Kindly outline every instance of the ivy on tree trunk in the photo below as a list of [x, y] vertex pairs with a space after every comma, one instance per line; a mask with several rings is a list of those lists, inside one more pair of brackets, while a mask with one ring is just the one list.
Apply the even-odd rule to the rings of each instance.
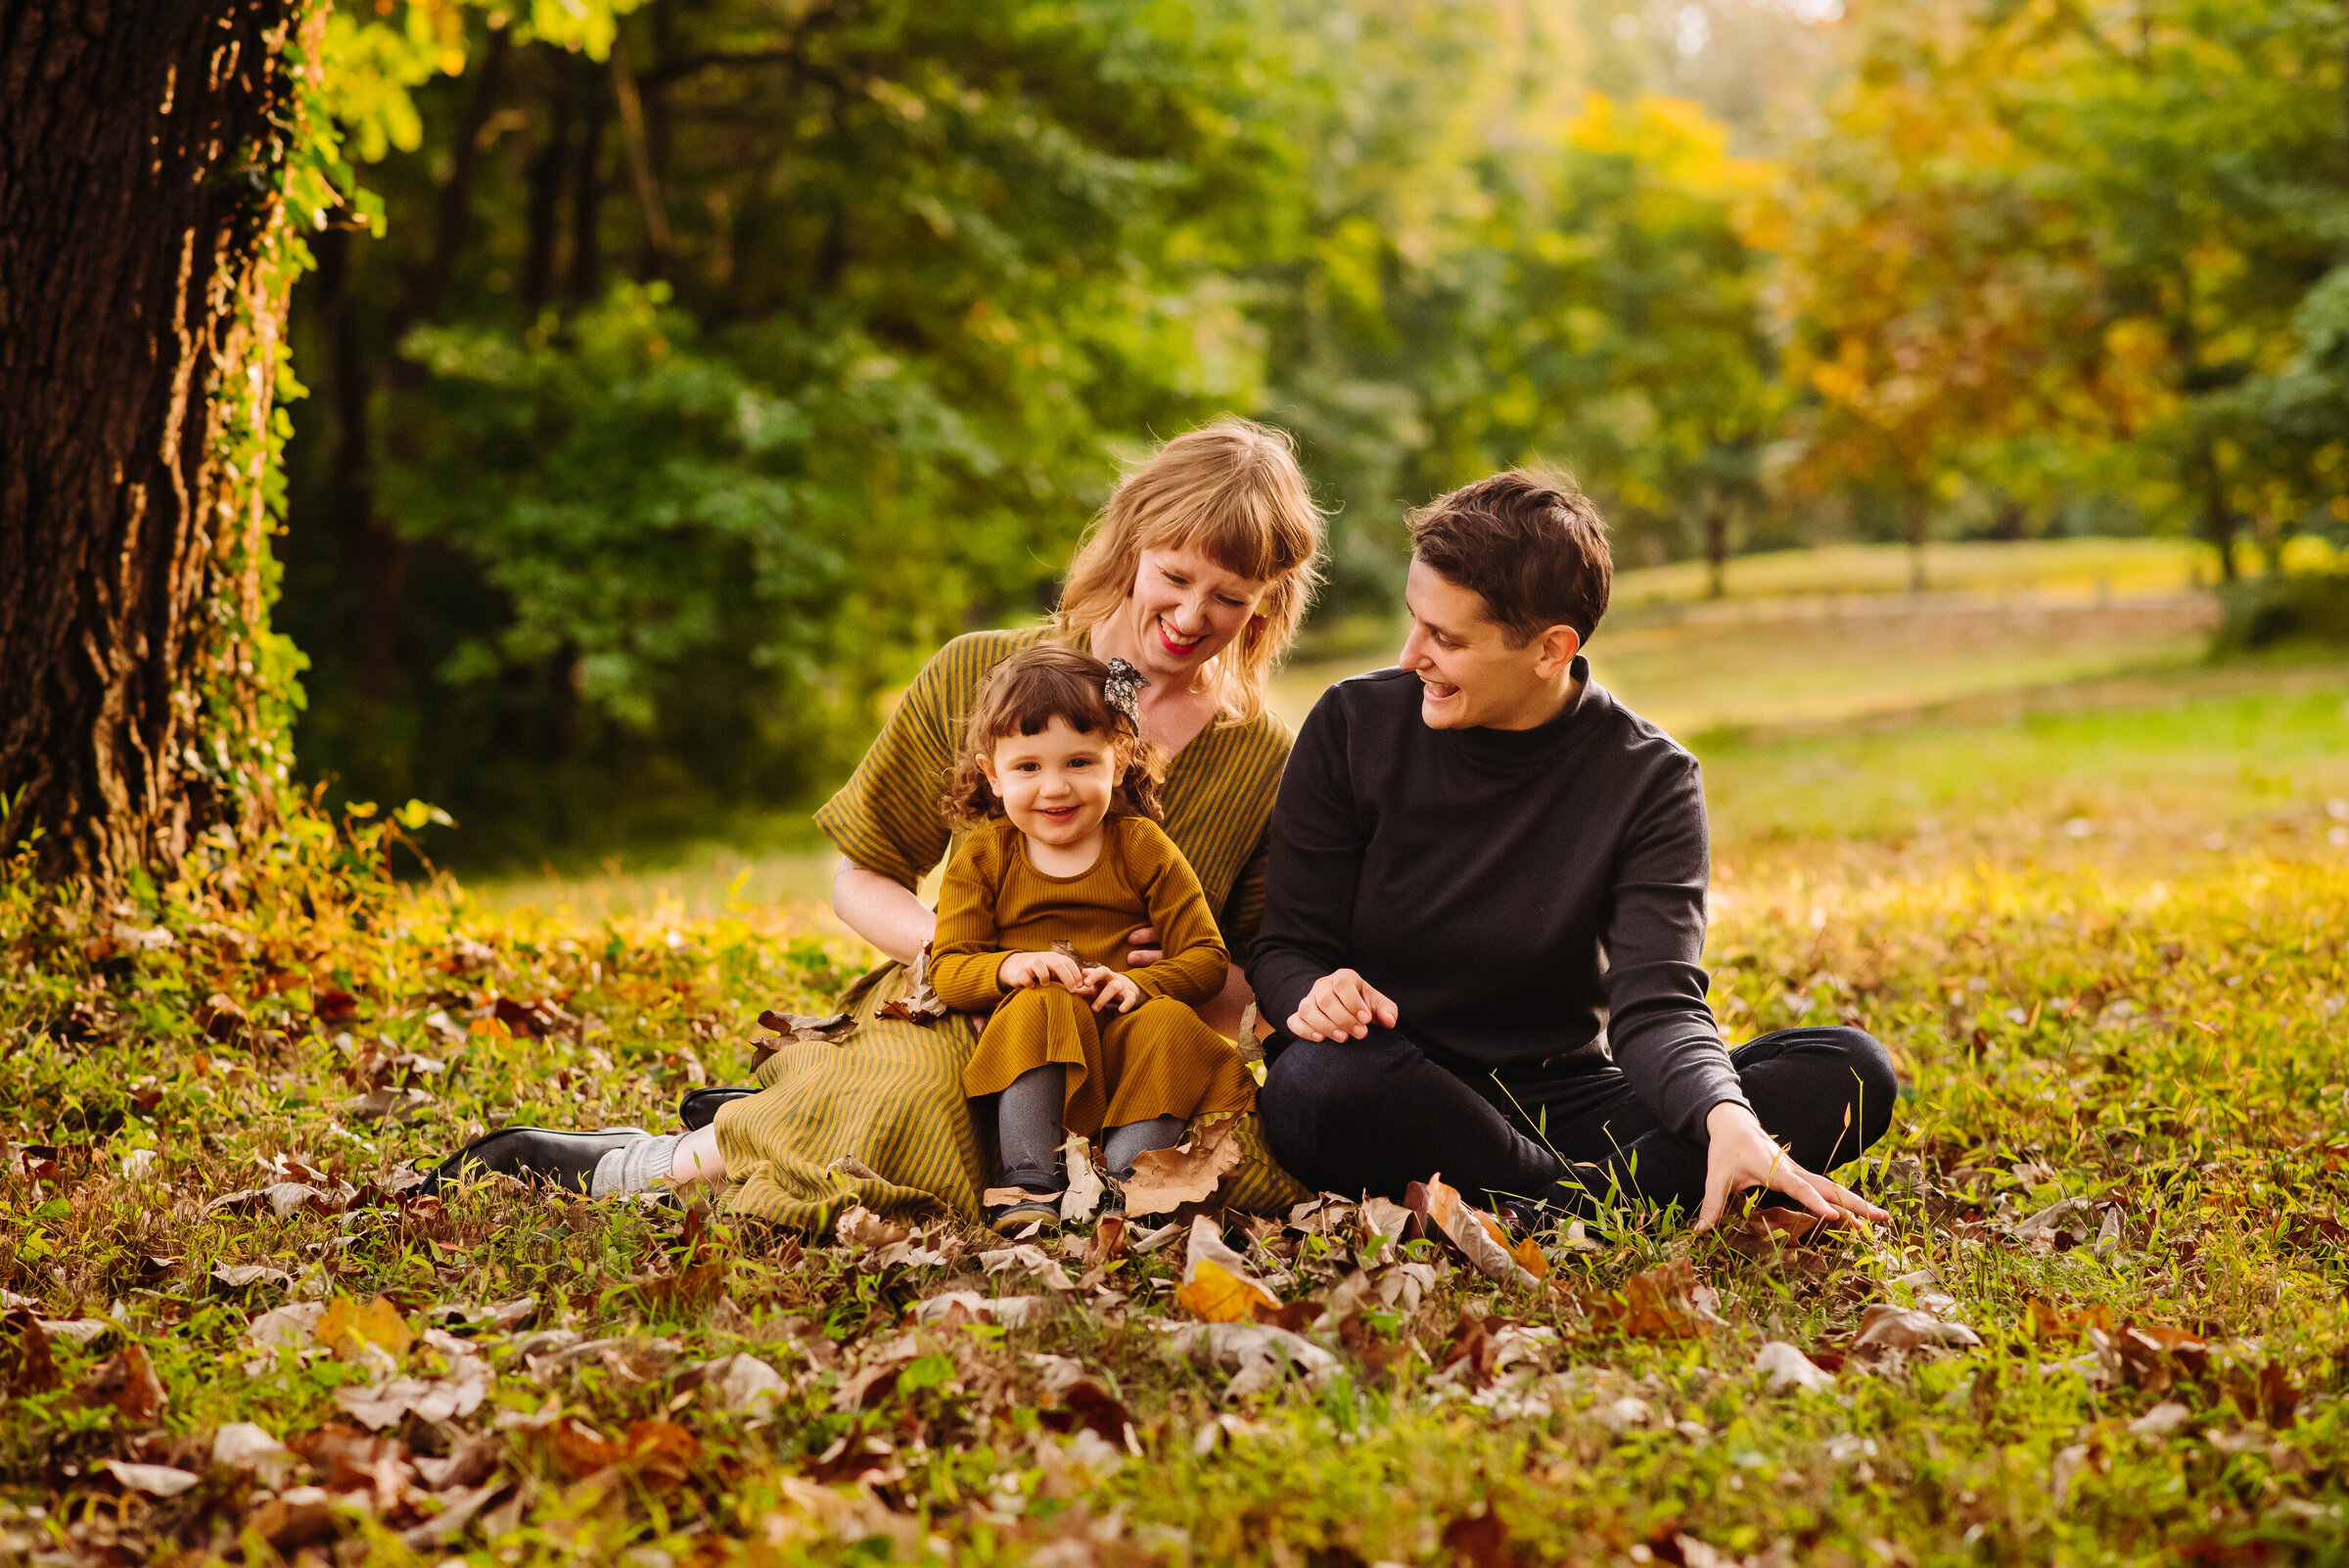
[[269, 549], [282, 416], [275, 414], [289, 283], [307, 258], [291, 217], [316, 222], [333, 200], [334, 146], [312, 105], [325, 5], [303, 0], [0, 0], [0, 853], [31, 844], [42, 872], [107, 891], [141, 869], [170, 873], [205, 831], [235, 833], [272, 818], [287, 779], [287, 723], [299, 656], [267, 627], [276, 576]]

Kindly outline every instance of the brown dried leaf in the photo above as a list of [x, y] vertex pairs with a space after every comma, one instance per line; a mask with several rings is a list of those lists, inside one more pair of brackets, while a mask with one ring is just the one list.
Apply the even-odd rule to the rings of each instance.
[[1920, 1309], [1878, 1303], [1866, 1308], [1860, 1330], [1853, 1341], [1854, 1348], [1911, 1351], [1925, 1349], [1957, 1349], [1976, 1347], [1982, 1343], [1978, 1334], [1964, 1325], [1945, 1321]]
[[908, 989], [903, 996], [884, 1004], [878, 1011], [879, 1017], [925, 1024], [944, 1016], [948, 1010], [929, 983], [928, 974], [932, 957], [930, 945], [926, 942], [917, 953], [909, 974]]
[[850, 1014], [806, 1015], [762, 1011], [758, 1020], [760, 1025], [792, 1041], [828, 1041], [840, 1038], [852, 1029], [854, 1021]]
[[50, 1339], [35, 1312], [28, 1310], [10, 1311], [3, 1321], [15, 1337], [15, 1347], [7, 1380], [0, 1390], [13, 1399], [43, 1392], [56, 1387], [61, 1380], [54, 1359]]
[[1216, 1190], [1222, 1176], [1238, 1165], [1242, 1154], [1235, 1135], [1236, 1119], [1224, 1119], [1196, 1128], [1190, 1140], [1171, 1150], [1147, 1151], [1136, 1157], [1133, 1176], [1123, 1183], [1128, 1216], [1170, 1214], [1187, 1204], [1205, 1202]]
[[1693, 1337], [1724, 1325], [1707, 1299], [1712, 1294], [1697, 1284], [1690, 1262], [1682, 1257], [1667, 1265], [1633, 1275], [1619, 1292], [1598, 1299], [1589, 1306], [1593, 1324], [1630, 1337], [1652, 1338]]
[[169, 1400], [144, 1350], [135, 1343], [125, 1346], [121, 1352], [84, 1373], [74, 1386], [75, 1402], [83, 1407], [112, 1406], [124, 1423], [143, 1427], [155, 1424]]
[[1440, 1174], [1423, 1182], [1411, 1182], [1405, 1193], [1404, 1208], [1422, 1216], [1479, 1273], [1497, 1281], [1531, 1288], [1537, 1278], [1512, 1258], [1505, 1230], [1493, 1216], [1466, 1205], [1458, 1191], [1441, 1180]]

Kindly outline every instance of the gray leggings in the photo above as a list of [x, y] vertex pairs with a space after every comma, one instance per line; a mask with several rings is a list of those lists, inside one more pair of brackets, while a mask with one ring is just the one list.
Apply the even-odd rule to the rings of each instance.
[[[997, 1096], [996, 1113], [1002, 1171], [996, 1185], [1024, 1187], [1037, 1193], [1061, 1191], [1064, 1183], [1059, 1174], [1059, 1152], [1064, 1140], [1065, 1066], [1051, 1062], [1021, 1075]], [[1163, 1116], [1103, 1130], [1101, 1148], [1111, 1174], [1122, 1179], [1130, 1176], [1136, 1155], [1149, 1150], [1172, 1148], [1178, 1142], [1187, 1124], [1180, 1117]]]

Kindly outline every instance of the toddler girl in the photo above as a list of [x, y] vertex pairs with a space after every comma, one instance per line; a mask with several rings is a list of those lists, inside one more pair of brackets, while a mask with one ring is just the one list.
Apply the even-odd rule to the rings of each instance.
[[[993, 1011], [962, 1075], [966, 1096], [992, 1097], [1003, 1170], [995, 1185], [1033, 1195], [990, 1210], [990, 1222], [1005, 1234], [1056, 1215], [1062, 1130], [1099, 1139], [1111, 1172], [1123, 1179], [1141, 1151], [1175, 1145], [1192, 1116], [1253, 1109], [1255, 1085], [1233, 1047], [1191, 1009], [1222, 991], [1228, 960], [1212, 912], [1192, 869], [1155, 820], [1159, 755], [1139, 734], [1132, 666], [1044, 644], [1013, 654], [990, 671], [944, 797], [948, 818], [969, 831], [944, 877], [928, 976], [942, 1002], [957, 1011]], [[1155, 926], [1164, 958], [1139, 970], [1125, 967], [1130, 932]]]

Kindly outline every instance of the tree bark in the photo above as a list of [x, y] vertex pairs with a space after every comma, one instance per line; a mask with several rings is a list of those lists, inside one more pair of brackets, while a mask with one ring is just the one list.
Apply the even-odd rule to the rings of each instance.
[[1929, 492], [1922, 484], [1912, 484], [1906, 488], [1904, 498], [1906, 534], [1910, 552], [1910, 592], [1922, 594], [1929, 585], [1927, 555], [1931, 517]]
[[105, 892], [141, 866], [168, 872], [202, 827], [253, 806], [285, 761], [257, 687], [278, 656], [265, 628], [269, 586], [264, 482], [290, 264], [278, 250], [282, 174], [302, 121], [295, 60], [318, 58], [324, 12], [303, 0], [0, 0], [0, 851], [34, 840], [41, 871]]
[[1728, 519], [1727, 506], [1717, 499], [1709, 499], [1703, 513], [1704, 548], [1708, 571], [1708, 597], [1718, 600], [1727, 596], [1727, 566], [1728, 554]]

